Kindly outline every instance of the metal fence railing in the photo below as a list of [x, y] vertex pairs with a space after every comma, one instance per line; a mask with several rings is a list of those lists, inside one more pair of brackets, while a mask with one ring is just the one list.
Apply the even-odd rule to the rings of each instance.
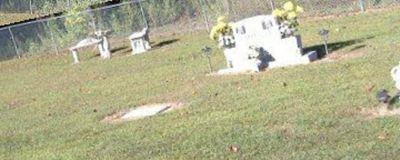
[[[111, 39], [117, 39], [126, 38], [135, 31], [139, 31], [144, 27], [149, 26], [151, 30], [151, 34], [161, 34], [165, 32], [177, 32], [179, 33], [190, 32], [194, 30], [210, 28], [215, 19], [220, 15], [229, 15], [232, 20], [237, 20], [247, 17], [263, 14], [270, 14], [275, 6], [280, 6], [283, 0], [153, 0], [149, 1], [141, 0], [134, 0], [125, 2], [96, 9], [87, 10], [75, 15], [64, 15], [16, 25], [4, 28], [0, 28], [0, 60], [15, 58], [36, 54], [56, 54], [65, 51], [74, 44], [98, 30], [112, 30]], [[337, 14], [360, 11], [372, 8], [379, 8], [391, 6], [400, 6], [400, 0], [299, 0], [300, 5], [305, 8], [305, 16], [313, 16]], [[0, 10], [4, 8], [0, 6]]]

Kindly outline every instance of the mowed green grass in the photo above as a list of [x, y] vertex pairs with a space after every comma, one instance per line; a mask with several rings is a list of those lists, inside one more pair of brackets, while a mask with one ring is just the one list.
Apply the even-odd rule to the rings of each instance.
[[[101, 60], [90, 50], [82, 54], [81, 64], [72, 66], [72, 59], [69, 54], [58, 56], [53, 55], [28, 57], [18, 60], [0, 62], [0, 159], [398, 159], [400, 147], [400, 119], [396, 117], [389, 117], [370, 119], [359, 113], [364, 108], [373, 108], [377, 106], [376, 93], [379, 89], [386, 88], [394, 92], [394, 86], [389, 73], [390, 69], [400, 61], [400, 14], [395, 10], [316, 20], [302, 20], [301, 29], [305, 46], [310, 47], [321, 44], [318, 32], [322, 26], [331, 30], [331, 49], [338, 55], [361, 53], [361, 57], [348, 58], [338, 61], [274, 69], [257, 74], [216, 77], [206, 75], [208, 71], [208, 61], [200, 52], [201, 48], [206, 45], [214, 47], [212, 62], [215, 70], [225, 67], [223, 53], [217, 49], [215, 42], [209, 41], [206, 31], [168, 37], [153, 38], [155, 44], [176, 39], [176, 42], [157, 48], [146, 54], [134, 56], [130, 56], [128, 42], [121, 42], [112, 46], [119, 48], [111, 60]], [[107, 115], [143, 104], [168, 102], [179, 101], [186, 103], [186, 108], [175, 112], [135, 121], [113, 125], [100, 122]], [[232, 145], [239, 147], [239, 152], [233, 152], [229, 149]]]

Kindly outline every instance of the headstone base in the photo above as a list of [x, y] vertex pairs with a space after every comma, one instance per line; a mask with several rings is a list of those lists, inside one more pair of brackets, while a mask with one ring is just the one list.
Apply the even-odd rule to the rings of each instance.
[[306, 54], [304, 55], [296, 57], [298, 58], [293, 58], [287, 59], [283, 61], [275, 61], [271, 62], [268, 64], [268, 68], [275, 68], [289, 66], [305, 64], [308, 64], [318, 59], [318, 55], [316, 51], [313, 51]]

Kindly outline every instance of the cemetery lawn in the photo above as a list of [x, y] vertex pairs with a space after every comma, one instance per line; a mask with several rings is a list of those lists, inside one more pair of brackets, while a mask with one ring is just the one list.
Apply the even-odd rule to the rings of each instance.
[[[112, 43], [115, 50], [112, 60], [102, 60], [90, 49], [81, 56], [81, 64], [72, 66], [72, 57], [66, 53], [62, 55], [45, 55], [0, 62], [0, 159], [215, 159], [399, 159], [400, 141], [400, 117], [387, 117], [372, 119], [360, 113], [364, 109], [371, 109], [377, 106], [376, 91], [385, 88], [394, 93], [394, 85], [388, 71], [400, 61], [400, 15], [396, 10], [376, 12], [318, 20], [314, 19], [303, 19], [301, 30], [306, 47], [315, 49], [322, 47], [318, 32], [321, 26], [325, 26], [331, 31], [330, 48], [334, 57], [341, 57], [334, 61], [325, 60], [308, 65], [269, 70], [255, 75], [240, 75], [219, 77], [205, 76], [208, 72], [208, 61], [200, 52], [201, 48], [206, 45], [214, 47], [212, 65], [215, 70], [225, 67], [223, 53], [217, 49], [215, 43], [208, 39], [205, 31], [167, 37], [153, 38], [155, 49], [147, 54], [130, 56], [129, 43], [121, 40], [118, 44]], [[155, 117], [119, 124], [105, 124], [100, 121], [108, 115], [140, 105], [151, 103], [173, 102], [182, 101], [187, 107], [177, 111]]]

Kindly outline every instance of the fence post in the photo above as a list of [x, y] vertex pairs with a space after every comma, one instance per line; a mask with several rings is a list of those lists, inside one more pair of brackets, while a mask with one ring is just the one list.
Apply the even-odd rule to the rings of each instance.
[[224, 0], [224, 6], [225, 10], [227, 13], [226, 12], [227, 15], [231, 14], [231, 9], [232, 5], [231, 7], [231, 1], [229, 0]]
[[359, 2], [360, 8], [362, 12], [365, 12], [365, 0], [359, 0]]
[[208, 18], [207, 13], [204, 8], [203, 5], [202, 0], [199, 0], [200, 6], [201, 9], [203, 13], [203, 17], [206, 25], [207, 31], [210, 32], [210, 27]]
[[70, 10], [71, 8], [71, 1], [69, 0], [67, 0], [67, 6]]
[[275, 10], [275, 5], [274, 0], [270, 0], [270, 3], [272, 11]]
[[235, 4], [234, 2], [238, 1], [237, 0], [233, 2], [231, 1], [233, 0], [226, 0], [226, 6], [229, 18], [230, 22], [232, 20], [236, 21], [238, 18], [242, 18], [239, 16], [238, 15], [236, 11]]
[[47, 21], [47, 27], [50, 33], [51, 39], [53, 43], [53, 46], [56, 52], [56, 55], [59, 55], [59, 51], [57, 43], [54, 38], [54, 35], [51, 28], [50, 27], [49, 21]]
[[30, 14], [33, 14], [33, 11], [32, 0], [29, 0]]
[[18, 49], [14, 36], [13, 32], [11, 31], [11, 27], [8, 28], [8, 29], [10, 33], [11, 37], [14, 47], [14, 48], [19, 59], [22, 57], [20, 55]]
[[89, 18], [88, 22], [89, 24], [89, 28], [90, 26], [93, 30], [93, 34], [96, 33], [97, 29], [98, 30], [96, 23], [96, 20], [93, 12], [95, 12], [89, 7], [88, 6], [86, 10], [81, 12], [82, 13], [87, 14]]
[[139, 0], [138, 3], [141, 10], [142, 15], [147, 29], [148, 28], [149, 28], [148, 22], [146, 16], [145, 12], [144, 11], [143, 6], [141, 4], [142, 0]]

